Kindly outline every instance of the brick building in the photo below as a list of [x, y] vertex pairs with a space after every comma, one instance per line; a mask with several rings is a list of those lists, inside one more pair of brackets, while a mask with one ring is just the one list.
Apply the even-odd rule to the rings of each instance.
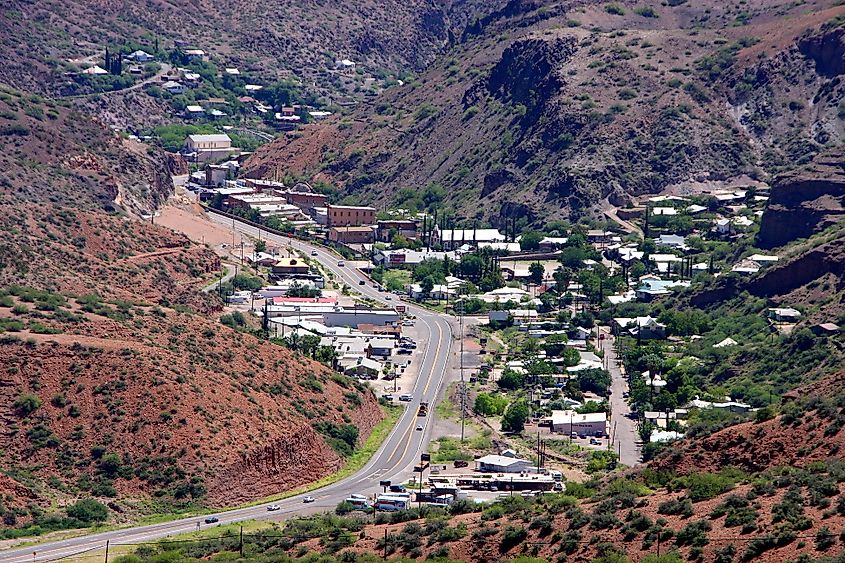
[[374, 224], [376, 211], [373, 207], [357, 206], [347, 206], [327, 205], [327, 227], [343, 227], [348, 226], [353, 227], [357, 227]]

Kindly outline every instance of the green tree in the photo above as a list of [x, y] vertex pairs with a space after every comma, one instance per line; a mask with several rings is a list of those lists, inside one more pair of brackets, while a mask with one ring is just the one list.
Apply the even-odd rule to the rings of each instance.
[[539, 249], [540, 243], [544, 237], [543, 234], [535, 231], [529, 231], [522, 234], [519, 241], [521, 251], [530, 251]]
[[592, 392], [600, 396], [607, 396], [612, 380], [610, 373], [606, 370], [597, 368], [578, 371], [578, 378], [579, 386], [582, 392]]
[[80, 500], [66, 508], [66, 512], [70, 518], [74, 518], [88, 525], [104, 522], [108, 516], [108, 510], [106, 506], [93, 499], [88, 498]]
[[506, 368], [497, 382], [500, 388], [511, 390], [521, 389], [525, 384], [525, 375], [510, 369]]
[[532, 262], [529, 267], [529, 280], [532, 284], [536, 285], [540, 285], [543, 281], [545, 273], [545, 269], [540, 262]]
[[506, 432], [521, 433], [524, 429], [526, 421], [529, 415], [529, 408], [527, 403], [523, 398], [509, 405], [502, 419], [502, 430]]
[[488, 416], [501, 415], [505, 412], [508, 402], [507, 398], [502, 396], [485, 393], [480, 393], [476, 398], [474, 405], [475, 412], [483, 416]]
[[421, 288], [423, 296], [423, 299], [429, 298], [435, 284], [434, 281], [434, 277], [430, 275], [424, 278], [420, 283]]
[[256, 253], [262, 253], [266, 251], [267, 249], [267, 245], [266, 241], [262, 240], [257, 240], [254, 246], [254, 249]]

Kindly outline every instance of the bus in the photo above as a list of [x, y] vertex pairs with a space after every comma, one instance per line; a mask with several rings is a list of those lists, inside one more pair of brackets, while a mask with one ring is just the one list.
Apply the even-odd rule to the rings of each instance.
[[367, 498], [360, 495], [353, 495], [352, 497], [346, 498], [344, 502], [348, 503], [353, 506], [357, 510], [365, 510], [371, 506]]

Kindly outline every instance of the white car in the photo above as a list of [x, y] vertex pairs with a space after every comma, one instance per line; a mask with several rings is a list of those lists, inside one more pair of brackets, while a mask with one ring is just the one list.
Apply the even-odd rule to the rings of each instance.
[[306, 503], [311, 503], [315, 502], [316, 499], [312, 496], [307, 496], [303, 498], [303, 502]]
[[416, 431], [421, 431], [423, 430], [423, 426], [418, 424], [416, 427]]
[[277, 511], [281, 510], [281, 506], [274, 504], [273, 505], [269, 505], [267, 508], [267, 511]]
[[311, 256], [317, 256], [318, 254], [316, 250], [312, 250], [311, 252]]

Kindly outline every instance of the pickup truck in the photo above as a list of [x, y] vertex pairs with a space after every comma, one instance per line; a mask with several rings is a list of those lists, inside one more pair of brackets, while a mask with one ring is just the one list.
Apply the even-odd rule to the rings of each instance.
[[428, 410], [428, 403], [426, 402], [421, 402], [418, 408], [417, 416], [419, 417], [423, 417], [427, 416]]

